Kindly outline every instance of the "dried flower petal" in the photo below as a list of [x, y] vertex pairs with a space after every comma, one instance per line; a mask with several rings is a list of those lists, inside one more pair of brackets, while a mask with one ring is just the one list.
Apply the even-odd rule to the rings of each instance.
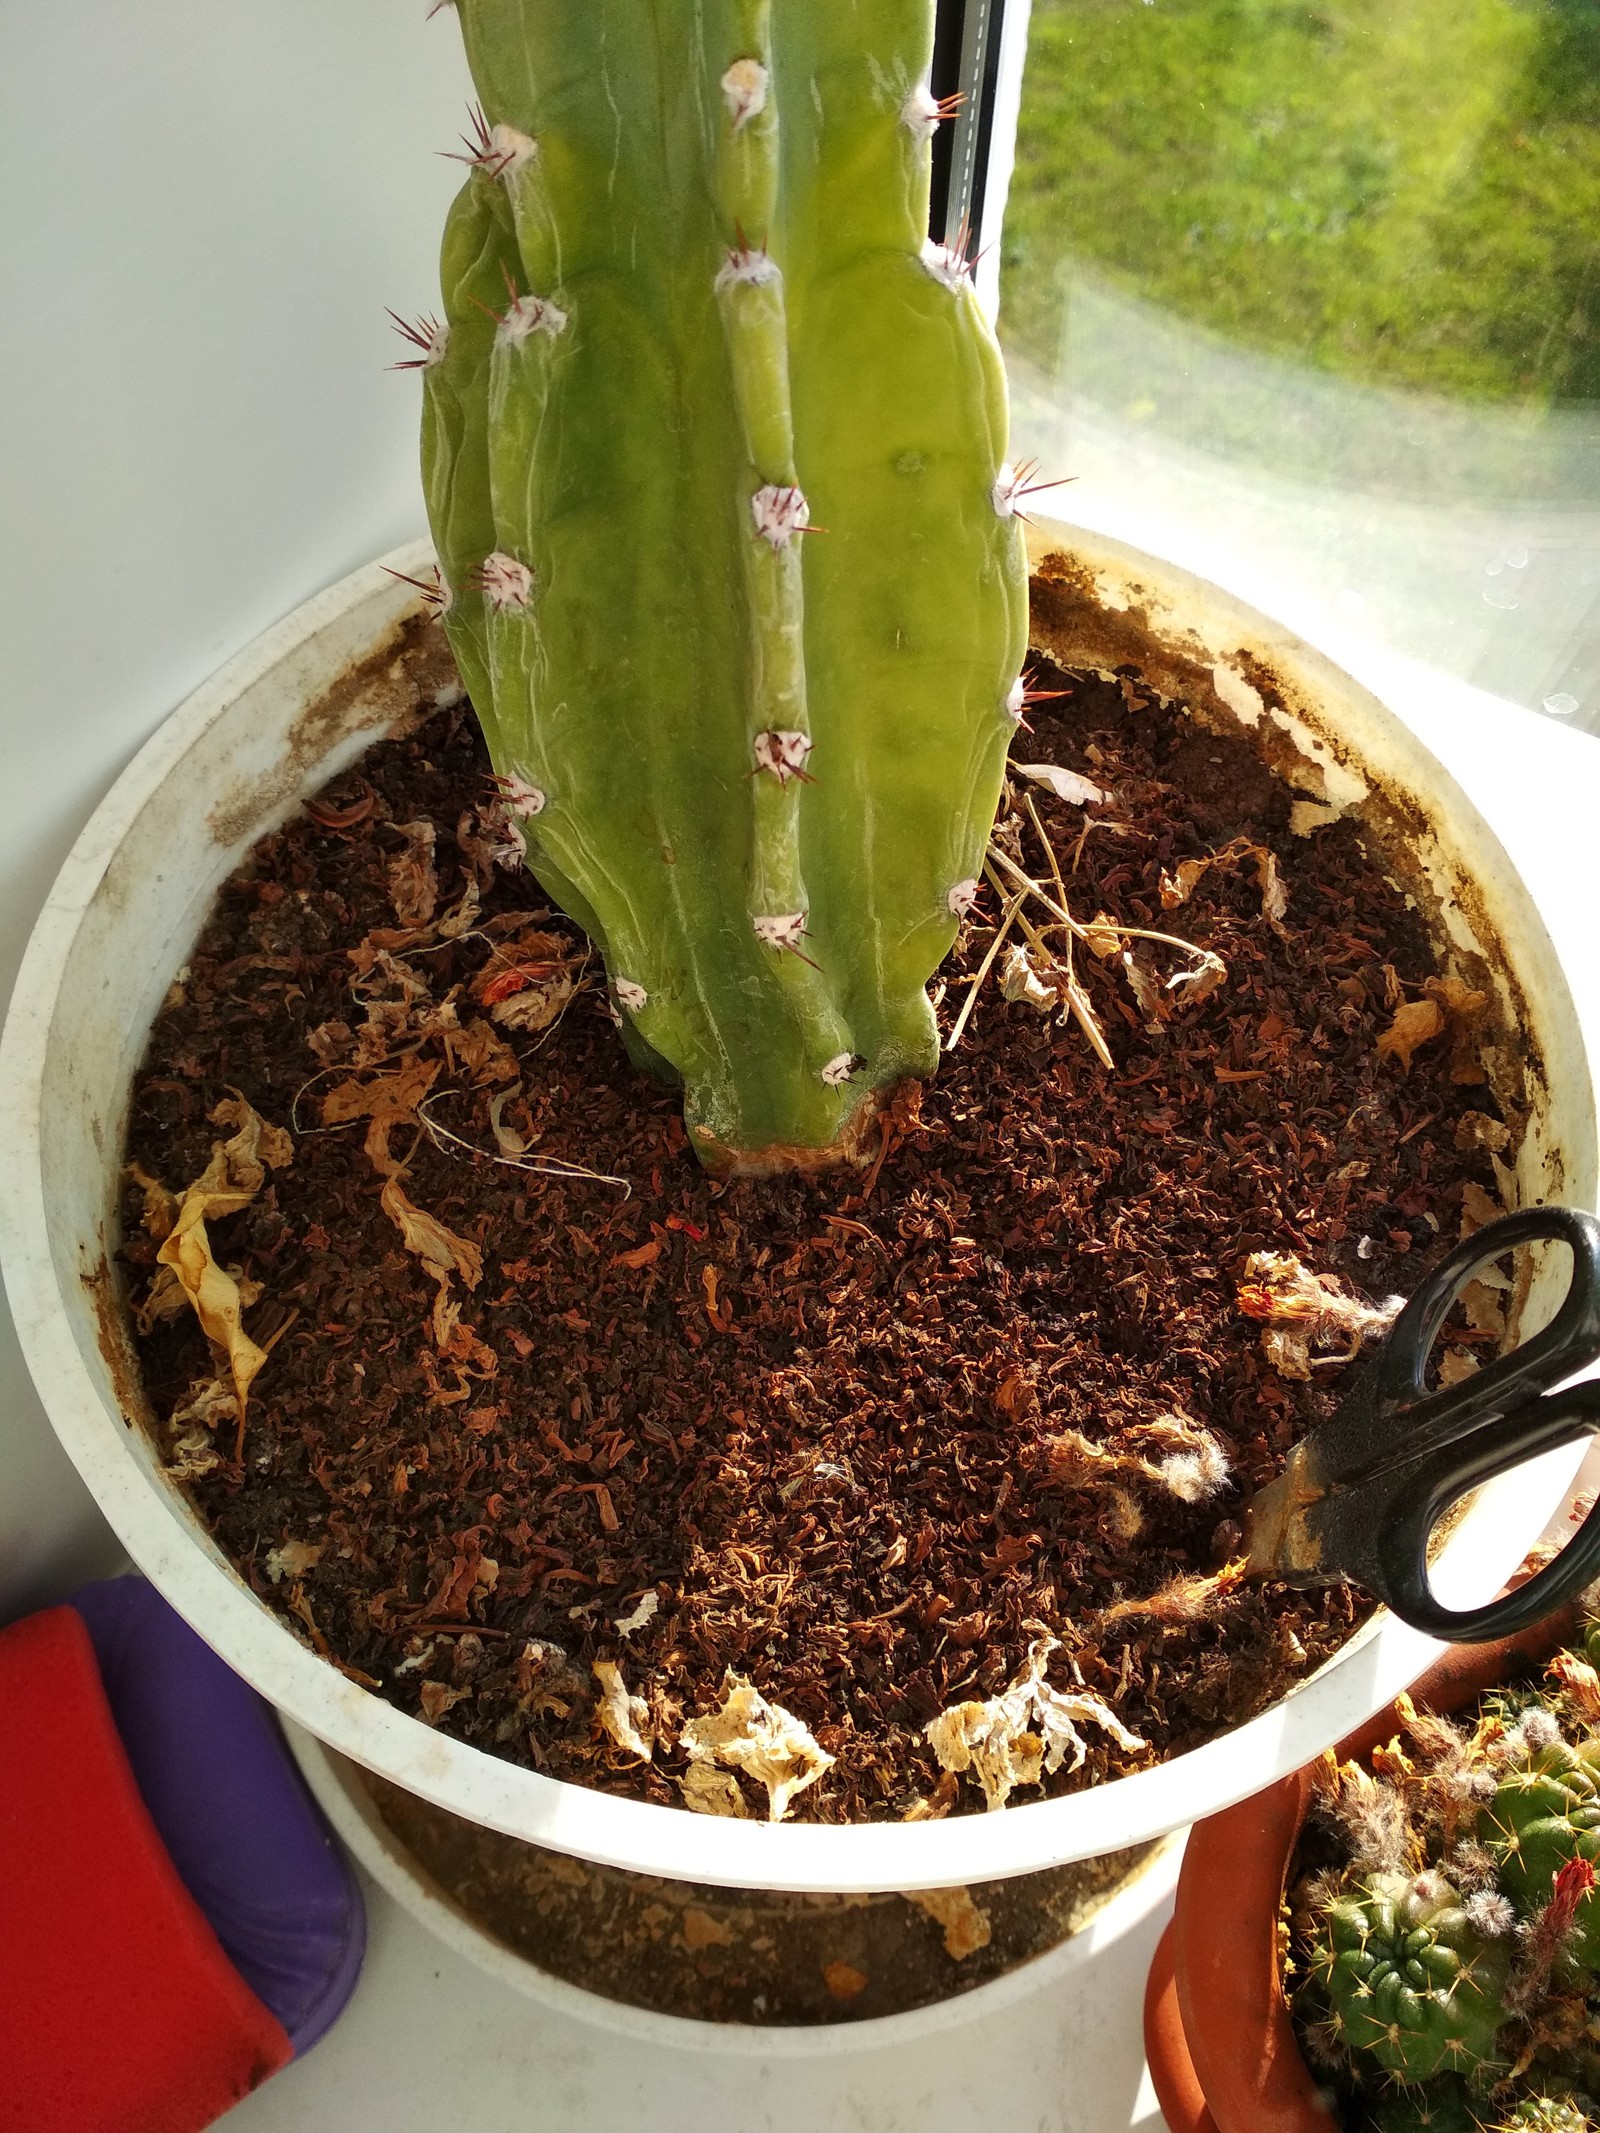
[[693, 1761], [712, 1761], [742, 1772], [768, 1789], [770, 1820], [782, 1820], [794, 1798], [821, 1778], [834, 1762], [797, 1717], [766, 1700], [751, 1683], [728, 1670], [723, 1683], [724, 1702], [719, 1710], [687, 1722], [679, 1739]]
[[645, 1729], [649, 1726], [648, 1706], [642, 1697], [630, 1694], [616, 1663], [608, 1660], [595, 1660], [591, 1669], [602, 1689], [596, 1712], [602, 1727], [618, 1747], [642, 1761], [649, 1761], [653, 1751], [652, 1741]]
[[967, 1701], [947, 1709], [925, 1727], [924, 1733], [943, 1769], [960, 1774], [971, 1769], [982, 1785], [990, 1812], [1004, 1807], [1012, 1790], [1059, 1769], [1065, 1760], [1073, 1771], [1082, 1765], [1088, 1748], [1077, 1728], [1079, 1721], [1097, 1724], [1128, 1752], [1142, 1751], [1148, 1744], [1125, 1727], [1106, 1703], [1088, 1692], [1061, 1692], [1048, 1683], [1045, 1669], [1060, 1641], [1046, 1636], [1032, 1644], [1023, 1670], [1000, 1696], [983, 1703]]

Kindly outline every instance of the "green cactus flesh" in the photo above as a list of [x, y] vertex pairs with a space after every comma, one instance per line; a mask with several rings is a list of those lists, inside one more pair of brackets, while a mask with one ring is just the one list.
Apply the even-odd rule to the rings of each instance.
[[458, 0], [488, 136], [448, 219], [441, 259], [446, 322], [424, 361], [424, 481], [447, 600], [446, 625], [538, 879], [600, 945], [631, 1050], [677, 1072], [701, 1156], [719, 1167], [752, 1167], [845, 1145], [872, 1092], [935, 1067], [937, 1039], [926, 987], [975, 888], [1014, 727], [1026, 626], [1026, 567], [1006, 451], [1006, 389], [995, 343], [961, 264], [926, 242], [933, 0], [582, 0]]
[[1372, 2122], [1375, 2133], [1485, 2133], [1483, 2116], [1473, 2107], [1463, 2083], [1447, 2077], [1418, 2088], [1403, 2088], [1382, 2099], [1374, 2108]]
[[[1502, 1778], [1480, 1817], [1478, 1835], [1497, 1861], [1501, 1889], [1525, 1919], [1549, 1901], [1557, 1871], [1574, 1857], [1600, 1863], [1600, 1780], [1597, 1776], [1600, 1742], [1584, 1741], [1575, 1748], [1560, 1740], [1536, 1752]], [[1583, 1968], [1600, 1967], [1600, 1891], [1580, 1898], [1574, 1916], [1574, 1955]]]
[[1595, 2133], [1594, 2120], [1587, 2108], [1575, 2098], [1542, 2096], [1524, 2099], [1493, 2124], [1492, 2133]]
[[1438, 1875], [1375, 1874], [1360, 1883], [1352, 1893], [1331, 1903], [1324, 1917], [1325, 1938], [1313, 1954], [1311, 1973], [1328, 2004], [1327, 2032], [1340, 2047], [1413, 2085], [1449, 2071], [1480, 2081], [1500, 2066], [1494, 2040], [1507, 2015], [1502, 1996], [1510, 1968], [1510, 1951], [1474, 1932], [1456, 1891]]

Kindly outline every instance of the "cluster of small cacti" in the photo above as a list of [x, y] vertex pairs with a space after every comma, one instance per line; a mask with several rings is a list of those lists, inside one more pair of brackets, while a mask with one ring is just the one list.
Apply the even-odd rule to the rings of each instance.
[[1556, 1657], [1541, 1695], [1509, 1693], [1488, 1699], [1472, 1724], [1461, 1727], [1402, 1702], [1403, 1731], [1363, 1765], [1323, 1763], [1302, 1857], [1324, 1856], [1300, 1876], [1290, 1895], [1293, 2009], [1309, 2058], [1324, 2072], [1348, 2122], [1388, 2133], [1600, 2132], [1600, 1891], [1600, 1673], [1600, 1626], [1590, 1625], [1583, 1647]]
[[681, 1079], [694, 1144], [713, 1168], [781, 1168], [859, 1149], [878, 1093], [938, 1061], [927, 983], [976, 893], [1009, 742], [1022, 715], [1027, 583], [1018, 507], [1029, 480], [1007, 465], [1005, 377], [964, 255], [927, 239], [931, 136], [946, 113], [928, 91], [935, 0], [582, 0], [455, 0], [482, 111], [442, 247], [443, 318], [409, 328], [424, 386], [424, 474], [446, 626], [534, 873], [601, 948], [612, 1009], [635, 1058]]

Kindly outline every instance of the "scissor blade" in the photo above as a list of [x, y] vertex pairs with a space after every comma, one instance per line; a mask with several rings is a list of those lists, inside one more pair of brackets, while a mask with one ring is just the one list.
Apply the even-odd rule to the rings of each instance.
[[1247, 1571], [1252, 1575], [1297, 1586], [1314, 1586], [1342, 1582], [1343, 1572], [1327, 1563], [1320, 1515], [1327, 1502], [1328, 1487], [1314, 1434], [1297, 1446], [1291, 1454], [1280, 1477], [1257, 1492], [1243, 1508]]

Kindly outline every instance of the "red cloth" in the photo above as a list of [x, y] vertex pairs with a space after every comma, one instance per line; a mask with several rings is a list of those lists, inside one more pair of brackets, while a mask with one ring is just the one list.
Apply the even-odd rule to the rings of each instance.
[[90, 1641], [79, 1614], [62, 1606], [0, 1631], [0, 2128], [5, 2133], [198, 2133], [292, 2057], [288, 2035], [241, 1979], [176, 1872], [144, 1806], [106, 1703]]

